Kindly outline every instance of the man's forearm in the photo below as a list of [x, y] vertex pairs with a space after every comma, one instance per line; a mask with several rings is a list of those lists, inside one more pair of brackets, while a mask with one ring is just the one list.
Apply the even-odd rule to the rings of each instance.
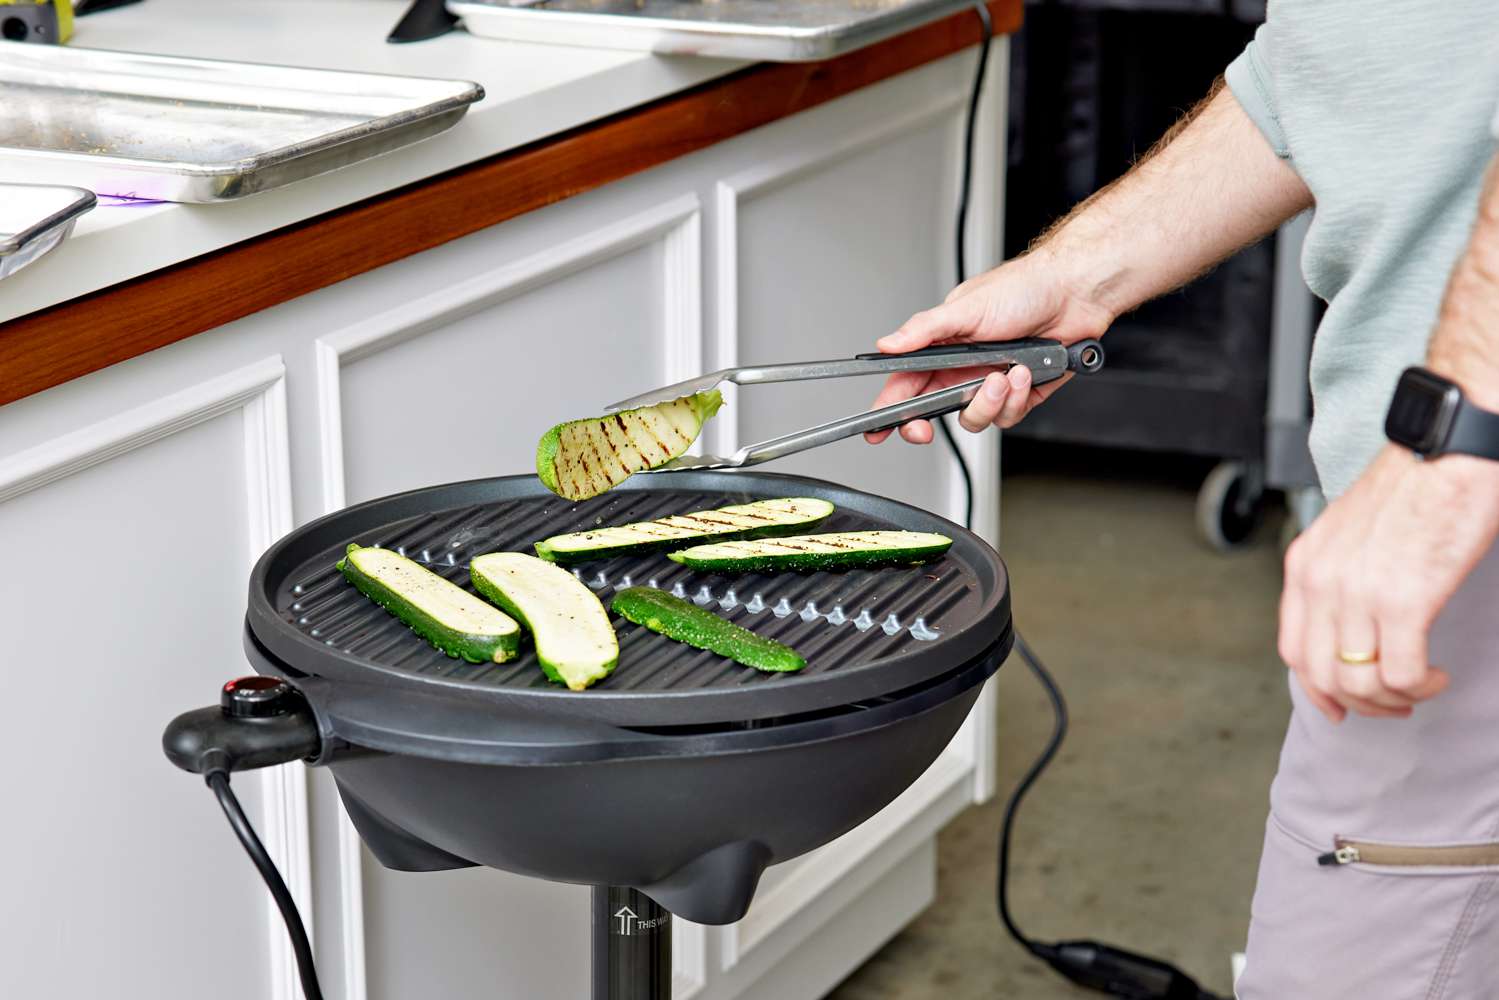
[[1479, 204], [1478, 216], [1467, 248], [1449, 281], [1437, 326], [1428, 348], [1428, 367], [1458, 383], [1477, 405], [1499, 412], [1499, 157], [1490, 166]]
[[1228, 89], [1219, 87], [1122, 178], [1089, 199], [1040, 240], [1031, 252], [1045, 256], [1083, 285], [1079, 292], [1117, 315], [1184, 284], [1239, 249], [1254, 242], [1312, 204], [1311, 194], [1296, 172], [1277, 155]]

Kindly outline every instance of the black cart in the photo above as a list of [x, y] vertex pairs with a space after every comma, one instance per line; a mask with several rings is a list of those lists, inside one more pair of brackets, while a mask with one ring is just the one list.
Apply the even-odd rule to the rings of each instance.
[[[1301, 527], [1319, 510], [1321, 495], [1307, 449], [1310, 409], [1306, 369], [1318, 305], [1300, 278], [1298, 261], [1305, 220], [1293, 220], [1273, 239], [1246, 249], [1185, 289], [1152, 302], [1117, 321], [1108, 336], [1109, 370], [1058, 395], [1008, 434], [1021, 439], [1184, 454], [1218, 460], [1198, 491], [1197, 524], [1206, 541], [1223, 551], [1246, 543], [1261, 519], [1267, 489], [1285, 490], [1293, 515], [1287, 525]], [[1252, 37], [1264, 3], [1223, 0], [1074, 0], [1032, 3], [1012, 54], [1006, 236], [1007, 254], [1018, 253], [1072, 206], [1122, 174], [1197, 100]]]

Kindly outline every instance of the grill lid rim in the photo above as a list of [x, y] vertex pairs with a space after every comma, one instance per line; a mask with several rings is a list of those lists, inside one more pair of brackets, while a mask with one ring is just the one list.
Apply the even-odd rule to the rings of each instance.
[[938, 675], [976, 657], [1011, 628], [1008, 574], [998, 554], [975, 534], [935, 514], [895, 500], [811, 478], [772, 473], [711, 471], [637, 477], [612, 492], [695, 492], [717, 494], [723, 503], [738, 502], [742, 496], [822, 496], [843, 510], [921, 530], [937, 530], [955, 539], [949, 558], [959, 555], [973, 586], [988, 587], [970, 621], [948, 626], [941, 639], [929, 645], [824, 673], [782, 677], [742, 686], [572, 692], [550, 687], [504, 687], [409, 671], [354, 656], [322, 643], [287, 622], [275, 605], [275, 596], [293, 572], [330, 547], [416, 516], [432, 517], [465, 507], [535, 498], [549, 499], [576, 511], [577, 505], [553, 496], [532, 476], [495, 477], [425, 487], [366, 501], [320, 517], [277, 541], [261, 556], [250, 576], [247, 626], [264, 649], [297, 673], [384, 685], [393, 690], [457, 693], [512, 708], [556, 713], [618, 725], [669, 725], [747, 721], [828, 709], [885, 695]]

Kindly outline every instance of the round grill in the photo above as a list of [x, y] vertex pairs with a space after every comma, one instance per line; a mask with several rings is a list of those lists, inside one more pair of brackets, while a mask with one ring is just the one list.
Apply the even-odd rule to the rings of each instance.
[[[427, 690], [626, 726], [688, 726], [765, 720], [865, 703], [896, 694], [965, 664], [1009, 634], [1010, 614], [1006, 570], [992, 547], [959, 526], [915, 507], [811, 479], [768, 474], [704, 472], [639, 476], [604, 496], [577, 504], [558, 498], [531, 476], [514, 476], [427, 488], [350, 507], [302, 527], [273, 546], [257, 564], [250, 581], [248, 625], [257, 643], [293, 672], [386, 686], [393, 692]], [[644, 584], [671, 591], [746, 627], [794, 647], [809, 663], [796, 675], [762, 673], [614, 618], [620, 641], [619, 665], [611, 676], [583, 693], [549, 684], [530, 650], [508, 664], [473, 664], [444, 656], [343, 580], [334, 565], [349, 542], [393, 548], [471, 591], [467, 569], [470, 558], [491, 551], [531, 551], [531, 543], [551, 535], [774, 497], [816, 496], [834, 502], [837, 511], [816, 531], [895, 529], [942, 532], [955, 540], [946, 556], [926, 566], [813, 574], [701, 574], [674, 563], [660, 553], [584, 563], [575, 572], [607, 605], [616, 587]]]

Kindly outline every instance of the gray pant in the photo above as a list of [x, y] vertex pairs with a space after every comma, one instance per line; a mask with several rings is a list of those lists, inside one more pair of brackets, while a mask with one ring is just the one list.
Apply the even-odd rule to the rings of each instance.
[[1450, 688], [1403, 720], [1367, 719], [1351, 715], [1340, 725], [1329, 724], [1292, 683], [1294, 710], [1271, 795], [1271, 809], [1252, 912], [1246, 967], [1236, 987], [1241, 1000], [1474, 1000], [1499, 997], [1499, 865], [1347, 865], [1319, 867], [1316, 857], [1332, 850], [1336, 836], [1376, 844], [1437, 846], [1489, 844], [1499, 841], [1499, 552], [1498, 548], [1482, 562], [1439, 618], [1431, 636], [1431, 660], [1452, 674]]

